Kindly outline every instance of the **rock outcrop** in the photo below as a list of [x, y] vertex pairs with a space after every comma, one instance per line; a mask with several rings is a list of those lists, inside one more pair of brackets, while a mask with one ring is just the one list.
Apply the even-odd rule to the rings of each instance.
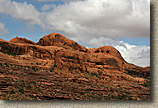
[[88, 52], [88, 49], [85, 47], [80, 45], [76, 42], [67, 38], [62, 35], [58, 33], [52, 33], [48, 35], [47, 35], [40, 39], [38, 43], [37, 44], [37, 45], [46, 46], [55, 46], [62, 47], [66, 49], [78, 50], [84, 52]]
[[15, 43], [30, 44], [35, 45], [36, 43], [32, 41], [25, 38], [16, 37], [12, 39], [11, 38], [10, 42]]
[[130, 64], [125, 61], [121, 55], [118, 50], [111, 46], [105, 46], [97, 48], [88, 49], [85, 47], [80, 45], [72, 40], [70, 40], [67, 38], [63, 36], [58, 33], [52, 33], [40, 39], [38, 43], [36, 44], [33, 42], [23, 38], [17, 38], [17, 37], [13, 39], [9, 42], [1, 40], [0, 41], [0, 51], [2, 52], [11, 53], [19, 55], [24, 55], [28, 57], [34, 57], [40, 59], [47, 60], [45, 59], [50, 60], [55, 64], [56, 64], [58, 68], [62, 68], [66, 70], [78, 69], [78, 70], [82, 72], [87, 71], [98, 71], [104, 69], [123, 71], [134, 74], [141, 77], [149, 77], [150, 75], [150, 68], [144, 68]]
[[1, 72], [0, 76], [1, 80], [0, 85], [1, 85], [0, 92], [0, 99], [16, 100], [29, 99], [27, 100], [54, 99], [83, 100], [121, 100], [150, 100], [150, 66], [145, 68], [134, 65], [129, 63], [125, 61], [118, 50], [111, 46], [105, 46], [97, 48], [88, 49], [69, 39], [57, 33], [52, 33], [40, 39], [38, 43], [35, 43], [29, 40], [22, 38], [15, 38], [10, 41], [6, 41], [0, 38], [0, 68]]

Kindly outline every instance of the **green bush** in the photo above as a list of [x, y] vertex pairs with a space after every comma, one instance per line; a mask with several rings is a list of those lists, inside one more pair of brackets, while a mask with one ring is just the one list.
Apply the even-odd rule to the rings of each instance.
[[53, 67], [57, 67], [57, 65], [55, 63]]
[[21, 89], [20, 87], [19, 92], [24, 93], [24, 89], [22, 87]]
[[33, 85], [36, 85], [36, 82], [33, 81]]
[[89, 71], [85, 70], [86, 73], [89, 74]]
[[143, 85], [141, 86], [147, 87], [149, 86], [145, 83], [140, 85]]
[[50, 68], [50, 72], [53, 72], [54, 68]]
[[16, 92], [12, 89], [10, 92], [10, 94], [14, 94]]
[[3, 64], [7, 67], [8, 67], [10, 66], [6, 63]]
[[41, 63], [36, 63], [36, 65], [41, 65]]
[[100, 79], [101, 79], [99, 75], [95, 73], [91, 73], [91, 76], [95, 76], [99, 78]]
[[18, 56], [16, 54], [12, 53], [2, 52], [5, 54], [7, 54], [13, 56]]
[[123, 99], [128, 96], [125, 94], [120, 95], [122, 96], [116, 96], [116, 99], [122, 100]]
[[36, 69], [35, 66], [32, 66], [32, 68], [34, 71], [38, 71], [37, 67]]

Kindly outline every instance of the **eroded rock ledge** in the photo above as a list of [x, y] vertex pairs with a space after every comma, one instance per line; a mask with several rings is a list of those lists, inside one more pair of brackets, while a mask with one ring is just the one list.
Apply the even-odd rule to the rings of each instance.
[[122, 71], [140, 76], [141, 78], [142, 76], [149, 77], [150, 75], [150, 67], [144, 68], [130, 64], [125, 61], [121, 55], [118, 50], [111, 46], [104, 46], [99, 48], [95, 48], [89, 49], [81, 45], [76, 42], [65, 37], [58, 33], [52, 33], [48, 35], [47, 35], [42, 38], [36, 43], [24, 38], [19, 38], [17, 37], [9, 41], [7, 41], [0, 39], [0, 51], [3, 52], [8, 53], [12, 53], [18, 55], [23, 55], [27, 57], [32, 57], [45, 60], [52, 60], [53, 63], [57, 65], [58, 68], [62, 68], [66, 70], [77, 69], [79, 69], [81, 72], [86, 71], [98, 71], [101, 69], [105, 69]]

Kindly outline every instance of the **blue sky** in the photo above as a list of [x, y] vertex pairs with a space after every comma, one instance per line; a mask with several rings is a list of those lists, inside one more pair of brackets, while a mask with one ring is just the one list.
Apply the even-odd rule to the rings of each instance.
[[150, 38], [149, 37], [147, 38], [141, 38], [137, 37], [139, 38], [120, 38], [117, 40], [122, 41], [123, 41], [133, 45], [143, 45], [150, 46]]
[[27, 2], [29, 4], [33, 4], [36, 8], [37, 9], [40, 11], [41, 11], [41, 7], [45, 4], [55, 4], [56, 6], [61, 5], [66, 3], [63, 1], [58, 0], [56, 1], [50, 1], [44, 0], [47, 2], [38, 2], [38, 0], [11, 0], [13, 1], [20, 2], [24, 3], [22, 2]]
[[[49, 34], [53, 32], [57, 32], [58, 31], [46, 30], [42, 28], [38, 25], [31, 25], [27, 24], [21, 20], [14, 18], [12, 16], [5, 14], [0, 14], [0, 22], [1, 22], [5, 23], [6, 27], [6, 30], [7, 28], [9, 32], [0, 37], [1, 38], [8, 41], [17, 36], [27, 38], [36, 42], [38, 42], [39, 39], [47, 34]], [[20, 2], [18, 3], [22, 2], [20, 3], [27, 2], [29, 4], [33, 4], [38, 11], [42, 11], [41, 8], [46, 4], [55, 4], [57, 6], [62, 5], [66, 2], [60, 1], [55, 1], [51, 2], [53, 1], [43, 2], [45, 3], [41, 2], [37, 2], [36, 0], [11, 0], [13, 1]]]
[[3, 35], [5, 36], [1, 37], [3, 39], [8, 40], [8, 41], [17, 36], [20, 37], [28, 38], [29, 39], [34, 41], [38, 41], [40, 37], [41, 37], [47, 34], [51, 33], [51, 31], [44, 30], [44, 29], [37, 25], [30, 25], [26, 24], [22, 21], [17, 19], [12, 18], [10, 15], [0, 15], [0, 21], [6, 24], [6, 27], [9, 31], [9, 33]]
[[[8, 41], [17, 36], [26, 38], [36, 42], [42, 37], [52, 32], [56, 32], [60, 33], [70, 39], [72, 39], [87, 47], [97, 47], [109, 45], [113, 46], [118, 49], [127, 60], [127, 61], [134, 62], [136, 59], [139, 63], [135, 64], [141, 64], [141, 61], [146, 61], [146, 58], [142, 59], [139, 62], [138, 57], [143, 56], [142, 52], [147, 51], [148, 55], [148, 61], [150, 58], [150, 0], [118, 0], [120, 1], [112, 0], [53, 0], [0, 0], [0, 38]], [[132, 52], [132, 50], [137, 52], [137, 57], [133, 57], [133, 54], [129, 59], [127, 52]], [[123, 49], [122, 46], [127, 46]], [[150, 63], [149, 61], [148, 64], [143, 65], [149, 65]]]

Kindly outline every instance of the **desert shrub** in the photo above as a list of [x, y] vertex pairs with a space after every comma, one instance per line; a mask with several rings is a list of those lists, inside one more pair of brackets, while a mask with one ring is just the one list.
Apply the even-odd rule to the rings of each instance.
[[85, 70], [86, 73], [89, 74], [89, 71]]
[[47, 65], [48, 63], [47, 61], [43, 66]]
[[16, 92], [12, 89], [10, 92], [10, 94], [14, 94]]
[[50, 72], [53, 72], [54, 68], [50, 68]]
[[99, 78], [100, 79], [101, 79], [99, 75], [95, 73], [91, 73], [91, 76], [95, 76]]
[[125, 94], [123, 94], [119, 96], [115, 96], [112, 98], [120, 99], [118, 100], [122, 100], [127, 97], [129, 97]]
[[18, 56], [16, 54], [12, 53], [2, 52], [5, 54], [7, 54], [13, 56]]
[[149, 86], [145, 83], [140, 85], [143, 85], [141, 86], [147, 87]]
[[6, 63], [3, 64], [7, 67], [8, 67], [10, 66]]
[[20, 87], [19, 92], [24, 93], [24, 89], [22, 87], [21, 89]]
[[33, 81], [33, 85], [36, 85], [36, 82]]
[[55, 63], [53, 67], [57, 67], [57, 65]]
[[41, 63], [36, 63], [36, 65], [41, 65]]
[[34, 66], [32, 66], [32, 68], [34, 71], [38, 71], [38, 69]]
[[99, 69], [103, 71], [105, 70], [102, 68], [97, 68]]
[[33, 65], [32, 67], [33, 71], [35, 68]]
[[94, 57], [98, 57], [98, 55], [91, 55]]

